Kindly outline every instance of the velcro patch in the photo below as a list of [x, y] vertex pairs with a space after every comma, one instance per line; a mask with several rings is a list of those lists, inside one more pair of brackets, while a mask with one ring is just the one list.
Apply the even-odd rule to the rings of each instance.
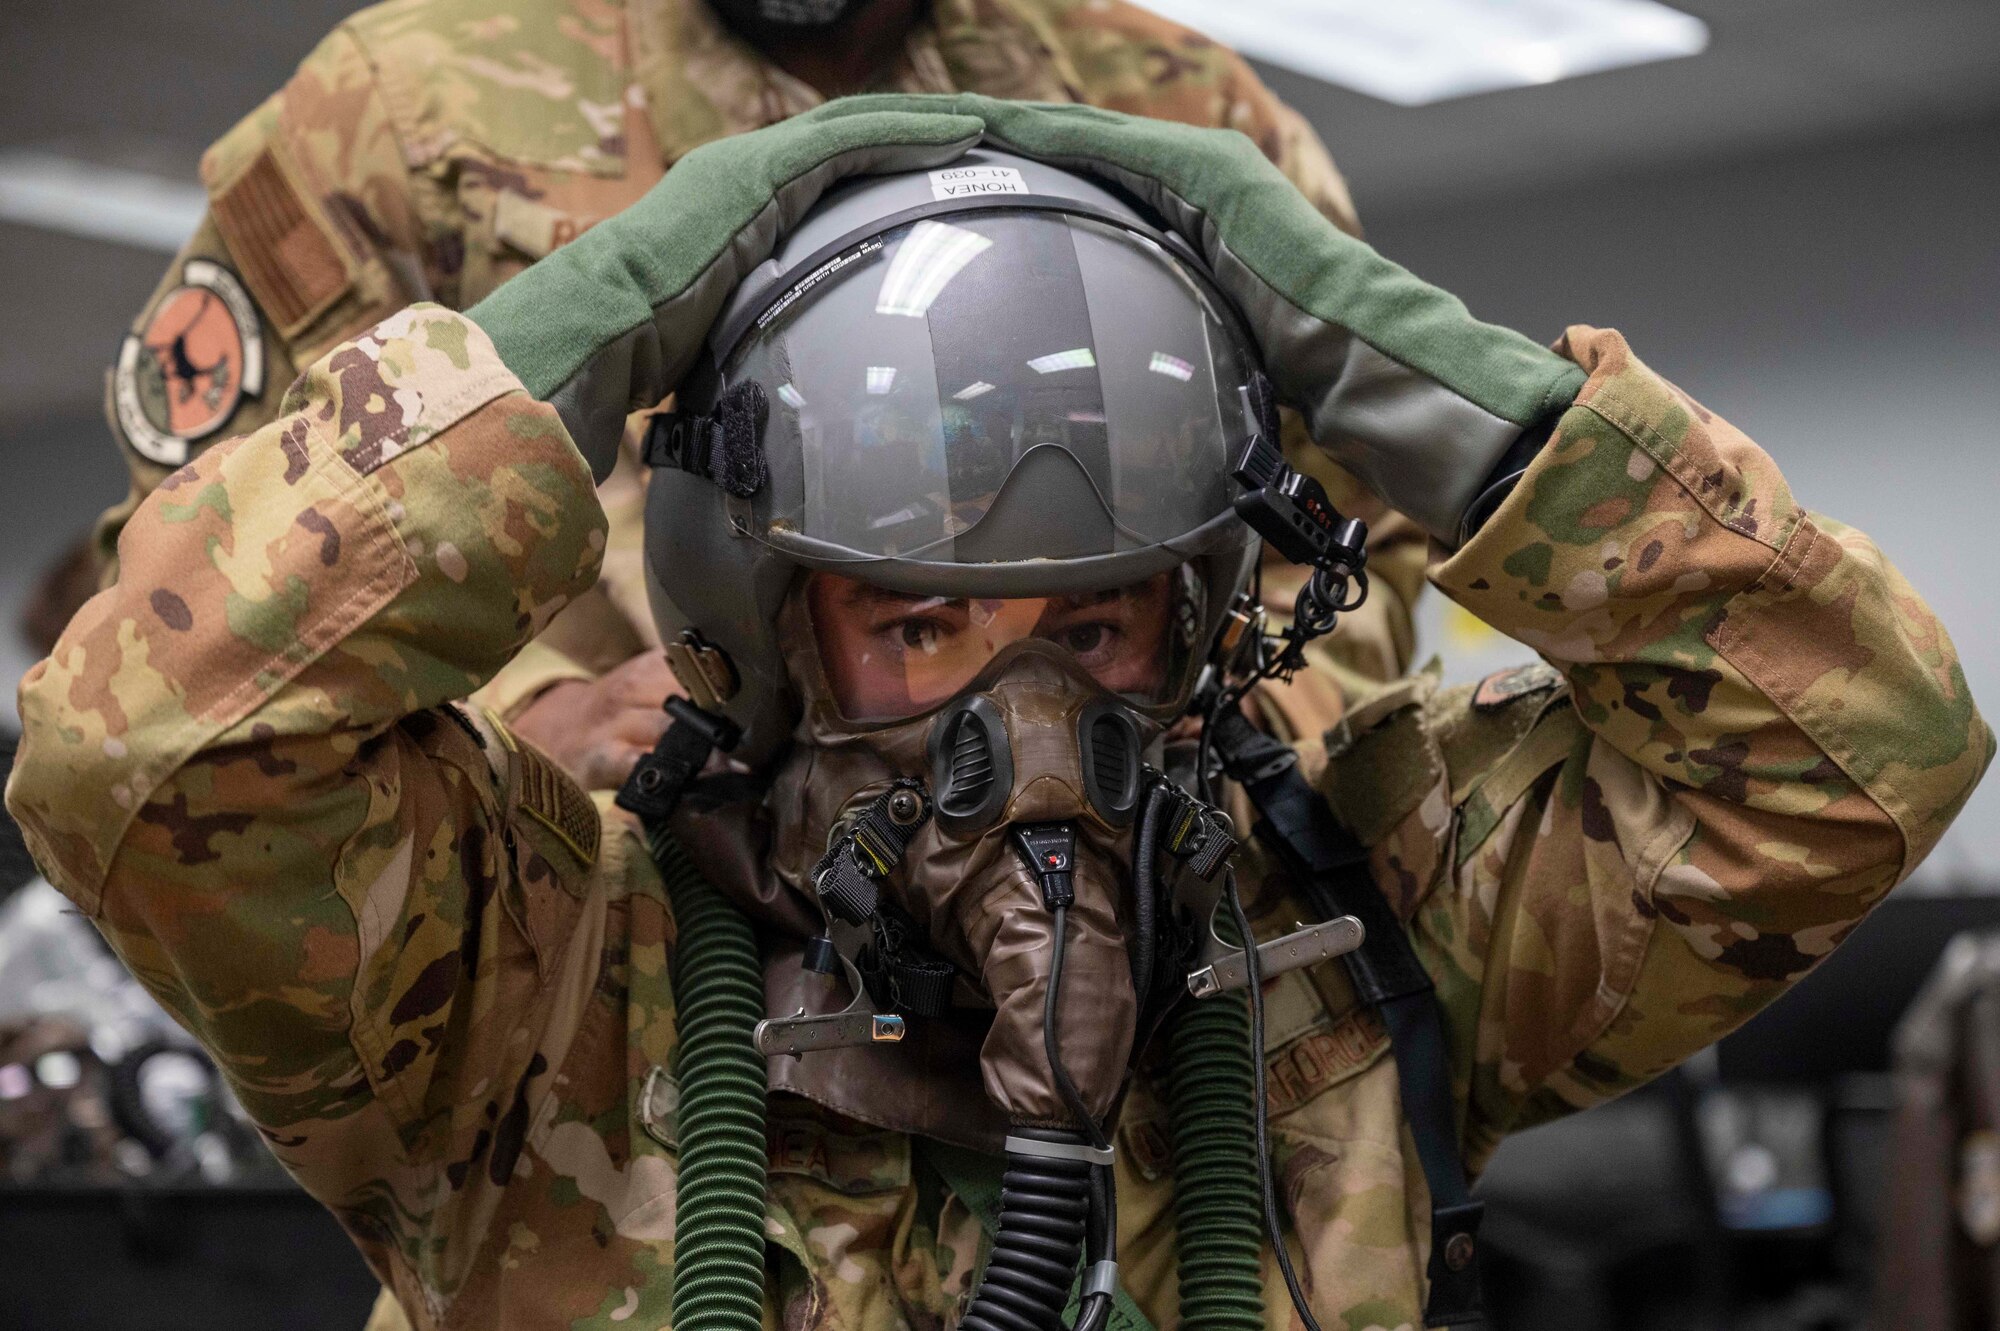
[[767, 1162], [770, 1173], [803, 1176], [837, 1192], [857, 1194], [900, 1190], [909, 1183], [911, 1168], [908, 1136], [851, 1122], [838, 1129], [801, 1105], [781, 1108], [774, 1106], [767, 1119]]
[[242, 174], [213, 197], [210, 209], [230, 251], [261, 306], [282, 335], [291, 336], [330, 306], [351, 284], [349, 267], [331, 236], [307, 208], [272, 150], [266, 147]]
[[517, 800], [520, 809], [546, 826], [586, 865], [594, 864], [598, 854], [601, 823], [595, 807], [578, 785], [551, 760], [533, 747], [521, 748], [521, 779]]
[[1267, 1058], [1269, 1114], [1273, 1117], [1288, 1113], [1374, 1061], [1389, 1045], [1386, 1031], [1372, 1011], [1358, 1008], [1329, 1028], [1313, 1028]]
[[258, 310], [233, 272], [211, 259], [189, 259], [183, 266], [180, 284], [167, 290], [154, 304], [137, 331], [124, 338], [110, 379], [113, 409], [127, 444], [141, 456], [164, 467], [177, 468], [190, 461], [192, 444], [216, 434], [228, 423], [243, 400], [260, 397], [264, 384], [264, 347]]

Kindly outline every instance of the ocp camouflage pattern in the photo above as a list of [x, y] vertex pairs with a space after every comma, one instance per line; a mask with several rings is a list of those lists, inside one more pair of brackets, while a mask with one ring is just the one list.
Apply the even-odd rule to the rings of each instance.
[[[201, 167], [212, 210], [139, 321], [143, 327], [189, 257], [213, 258], [241, 273], [263, 313], [267, 392], [240, 403], [224, 435], [247, 432], [275, 415], [282, 386], [325, 350], [415, 299], [466, 309], [531, 262], [640, 197], [679, 157], [708, 140], [764, 126], [820, 104], [820, 95], [729, 34], [701, 0], [392, 0], [349, 18], [306, 59], [290, 83], [209, 150]], [[1273, 96], [1234, 52], [1121, 0], [939, 0], [881, 75], [881, 90], [953, 92], [1097, 105], [1138, 114], [1239, 129], [1252, 138], [1333, 221], [1358, 230], [1347, 187], [1310, 126]], [[491, 683], [480, 701], [509, 715], [555, 680], [592, 677], [657, 641], [641, 574], [643, 484], [636, 419], [624, 458], [603, 495], [613, 525], [604, 579], [550, 636]], [[1407, 601], [1421, 583], [1423, 537], [1341, 474], [1329, 477], [1338, 503], [1376, 525], [1372, 549], [1380, 594], [1331, 651], [1388, 679], [1407, 668], [1411, 643]], [[132, 493], [99, 521], [97, 547], [108, 569], [123, 522], [170, 470], [127, 446]], [[1287, 430], [1295, 454], [1308, 446], [1295, 418]]]
[[[26, 734], [7, 799], [46, 871], [216, 1058], [285, 1166], [338, 1216], [416, 1327], [665, 1327], [675, 1242], [674, 920], [635, 831], [611, 808], [592, 864], [508, 799], [494, 724], [455, 706], [593, 580], [607, 529], [586, 470], [549, 409], [526, 398], [469, 321], [429, 305], [400, 314], [316, 362], [257, 434], [210, 450], [159, 488], [128, 525], [122, 578], [93, 601], [21, 687]], [[1867, 538], [1799, 506], [1765, 453], [1640, 363], [1616, 334], [1574, 327], [1562, 347], [1591, 377], [1524, 481], [1474, 540], [1433, 570], [1439, 586], [1548, 663], [1488, 690], [1440, 690], [1430, 674], [1334, 699], [1346, 715], [1328, 735], [1298, 735], [1306, 769], [1358, 835], [1440, 989], [1451, 1037], [1468, 1156], [1477, 1166], [1507, 1132], [1616, 1096], [1723, 1035], [1811, 969], [1936, 841], [1994, 752], [1943, 627]], [[1273, 981], [1268, 1047], [1281, 1204], [1322, 1324], [1345, 1331], [1420, 1326], [1429, 1206], [1382, 1033], [1332, 964]], [[911, 1142], [780, 1094], [770, 1103], [769, 1324], [873, 1331], [953, 1325], [984, 1251], [978, 1223]], [[1145, 1062], [1119, 1132], [1120, 1246], [1126, 1288], [1158, 1326], [1176, 1325], [1170, 1171], [1156, 1064]], [[1305, 915], [1287, 882], [1254, 856], [1244, 871], [1260, 933], [1287, 930]], [[1287, 735], [1296, 714], [1283, 692], [1265, 699], [1266, 724]], [[1265, 1292], [1274, 1328], [1293, 1316], [1274, 1277]], [[1314, 692], [1342, 688], [1333, 671], [1301, 677]]]

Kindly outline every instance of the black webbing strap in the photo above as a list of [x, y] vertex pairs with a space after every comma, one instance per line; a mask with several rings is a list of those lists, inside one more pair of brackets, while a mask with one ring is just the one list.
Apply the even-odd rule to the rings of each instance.
[[1253, 833], [1277, 854], [1322, 921], [1352, 913], [1366, 928], [1364, 945], [1343, 958], [1359, 998], [1376, 1009], [1390, 1038], [1403, 1106], [1433, 1203], [1426, 1326], [1452, 1326], [1482, 1319], [1477, 1238], [1484, 1203], [1472, 1198], [1460, 1149], [1449, 1051], [1434, 987], [1401, 923], [1373, 879], [1365, 850], [1298, 770], [1295, 751], [1256, 730], [1241, 712], [1231, 708], [1217, 721], [1213, 742], [1228, 774], [1242, 786], [1260, 816]]
[[722, 395], [712, 415], [673, 411], [655, 413], [649, 420], [641, 455], [649, 467], [675, 467], [713, 481], [719, 488], [742, 499], [752, 497], [768, 482], [769, 472], [761, 441], [769, 404], [756, 381], [744, 381]]
[[892, 1010], [921, 1017], [941, 1017], [950, 1010], [956, 967], [929, 949], [922, 941], [912, 921], [892, 903], [883, 900], [872, 920], [873, 940], [856, 962], [871, 993]]
[[881, 885], [903, 857], [924, 817], [898, 822], [890, 810], [899, 799], [921, 798], [920, 783], [901, 779], [863, 809], [808, 874], [822, 903], [836, 919], [871, 928], [871, 941], [855, 963], [874, 998], [885, 1006], [908, 1015], [936, 1017], [949, 1011], [956, 968], [929, 948], [906, 914], [882, 894]]
[[834, 916], [850, 924], [867, 924], [881, 905], [880, 885], [901, 861], [910, 840], [922, 823], [921, 817], [902, 824], [890, 815], [890, 805], [899, 796], [921, 798], [921, 787], [915, 782], [901, 779], [864, 808], [807, 874], [818, 895]]
[[651, 823], [666, 820], [717, 749], [729, 752], [740, 739], [740, 729], [731, 720], [705, 711], [682, 697], [667, 698], [663, 708], [674, 718], [651, 750], [639, 760], [615, 797], [615, 804]]

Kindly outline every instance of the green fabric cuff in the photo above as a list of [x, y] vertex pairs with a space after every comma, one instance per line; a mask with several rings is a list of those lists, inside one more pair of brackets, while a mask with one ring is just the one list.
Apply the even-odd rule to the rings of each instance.
[[600, 478], [609, 470], [625, 415], [660, 401], [684, 374], [730, 292], [830, 185], [849, 175], [924, 168], [949, 162], [979, 140], [979, 121], [943, 113], [945, 106], [880, 110], [862, 99], [833, 103], [765, 130], [705, 145], [684, 157], [644, 198], [516, 276], [466, 313], [489, 334], [502, 359], [535, 397], [554, 404]]

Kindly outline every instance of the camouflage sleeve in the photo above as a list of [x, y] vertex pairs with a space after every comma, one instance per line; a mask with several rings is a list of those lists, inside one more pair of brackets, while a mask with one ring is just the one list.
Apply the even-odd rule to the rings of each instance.
[[[587, 801], [567, 804], [570, 858], [514, 818], [515, 760], [443, 703], [468, 694], [596, 575], [605, 529], [587, 468], [550, 410], [525, 396], [475, 325], [435, 306], [415, 306], [313, 363], [260, 431], [206, 451], [147, 498], [122, 536], [119, 580], [92, 599], [20, 688], [25, 735], [6, 797], [45, 873], [98, 925], [136, 975], [211, 1050], [281, 1158], [358, 1235], [412, 1237], [412, 1220], [459, 1203], [461, 1176], [444, 1192], [438, 1157], [481, 1134], [474, 1156], [493, 1143], [496, 1188], [514, 1165], [501, 1148], [521, 1127], [587, 993], [598, 949], [570, 944], [602, 910], [587, 891], [598, 822]], [[515, 1032], [512, 1040], [467, 1040], [474, 1027]]]
[[255, 430], [276, 416], [285, 388], [314, 356], [414, 299], [433, 298], [402, 154], [372, 68], [354, 38], [338, 30], [309, 55], [289, 83], [210, 148], [200, 164], [210, 209], [140, 313], [106, 376], [106, 416], [126, 458], [132, 484], [125, 500], [100, 516], [94, 540], [100, 561], [109, 570], [119, 532], [141, 503], [165, 478], [208, 445]]
[[[1994, 747], [1942, 625], [1865, 535], [1799, 507], [1769, 458], [1741, 434], [1644, 367], [1617, 334], [1578, 326], [1562, 346], [1591, 378], [1516, 492], [1472, 542], [1432, 571], [1445, 594], [1542, 655], [1557, 670], [1455, 696], [1416, 727], [1430, 737], [1433, 785], [1374, 847], [1374, 866], [1411, 921], [1453, 1027], [1475, 1160], [1508, 1131], [1621, 1094], [1724, 1035], [1806, 973], [1935, 843], [1988, 764]], [[1353, 746], [1330, 766], [1329, 798], [1361, 816], [1387, 785], [1426, 789], [1423, 772], [1363, 788], [1350, 778], [1376, 738]]]

